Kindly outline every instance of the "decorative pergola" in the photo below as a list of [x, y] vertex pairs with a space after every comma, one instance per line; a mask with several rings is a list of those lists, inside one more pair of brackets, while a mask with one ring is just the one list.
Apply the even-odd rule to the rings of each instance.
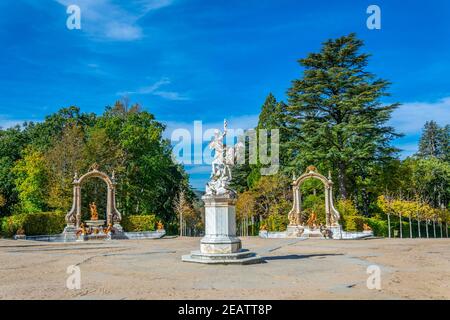
[[115, 195], [115, 189], [116, 185], [114, 171], [111, 178], [105, 173], [98, 170], [98, 165], [94, 164], [87, 173], [78, 178], [77, 174], [75, 174], [73, 182], [73, 203], [71, 209], [66, 216], [67, 228], [71, 229], [74, 228], [79, 229], [81, 222], [81, 187], [83, 180], [91, 178], [101, 178], [107, 185], [107, 204], [106, 215], [107, 225], [113, 224], [115, 228], [120, 228], [121, 214], [116, 208]]
[[326, 223], [326, 227], [338, 227], [339, 225], [340, 214], [334, 206], [333, 197], [333, 192], [332, 188], [333, 184], [330, 173], [328, 178], [319, 173], [315, 166], [309, 166], [306, 171], [300, 177], [296, 178], [294, 177], [292, 185], [293, 187], [293, 207], [289, 213], [288, 218], [289, 216], [290, 226], [303, 225], [304, 223], [301, 216], [302, 209], [301, 202], [301, 192], [300, 188], [302, 183], [306, 180], [311, 179], [311, 178], [320, 180], [324, 184], [325, 190], [325, 201]]

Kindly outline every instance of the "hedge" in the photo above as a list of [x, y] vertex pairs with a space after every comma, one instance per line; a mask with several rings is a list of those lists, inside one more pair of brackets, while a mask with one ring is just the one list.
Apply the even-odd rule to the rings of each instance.
[[151, 214], [152, 215], [131, 215], [123, 216], [122, 219], [121, 224], [125, 231], [130, 232], [148, 231], [152, 231], [156, 229], [157, 220], [155, 215]]
[[261, 225], [265, 225], [268, 231], [285, 231], [289, 222], [287, 215], [271, 214], [259, 224]]
[[65, 214], [62, 212], [41, 212], [37, 213], [28, 213], [18, 214], [2, 218], [1, 221], [0, 232], [3, 236], [10, 237], [14, 236], [18, 230], [22, 229], [26, 235], [41, 235], [58, 234], [62, 232], [65, 226]]

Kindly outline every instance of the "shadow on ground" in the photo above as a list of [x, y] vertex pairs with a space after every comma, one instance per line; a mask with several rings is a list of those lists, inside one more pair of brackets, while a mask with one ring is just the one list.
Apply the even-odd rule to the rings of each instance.
[[344, 254], [314, 254], [306, 255], [290, 254], [292, 255], [275, 256], [263, 257], [264, 260], [291, 260], [304, 259], [317, 257], [336, 256], [340, 256]]

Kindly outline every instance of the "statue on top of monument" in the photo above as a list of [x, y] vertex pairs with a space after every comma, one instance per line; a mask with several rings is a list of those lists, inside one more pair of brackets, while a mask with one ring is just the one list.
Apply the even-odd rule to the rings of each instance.
[[231, 172], [231, 168], [236, 162], [239, 153], [244, 147], [241, 141], [232, 147], [228, 147], [223, 143], [227, 133], [227, 121], [224, 119], [224, 129], [222, 133], [218, 130], [214, 130], [214, 136], [209, 144], [209, 148], [214, 150], [214, 158], [212, 162], [212, 169], [210, 179], [206, 186], [206, 195], [235, 196], [235, 192], [228, 187], [232, 179]]

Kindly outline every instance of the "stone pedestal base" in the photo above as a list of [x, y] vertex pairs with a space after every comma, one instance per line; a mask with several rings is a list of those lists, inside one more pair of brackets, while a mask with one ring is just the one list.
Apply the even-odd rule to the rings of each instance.
[[320, 230], [321, 229], [310, 229], [307, 227], [306, 227], [303, 234], [302, 233], [302, 237], [313, 238], [324, 238], [324, 236]]
[[63, 233], [62, 234], [64, 243], [65, 242], [69, 242], [76, 241], [77, 239], [77, 234], [76, 236], [77, 228], [74, 226], [66, 226], [64, 229]]
[[200, 251], [194, 251], [189, 255], [182, 256], [182, 261], [189, 262], [193, 262], [211, 264], [244, 264], [257, 263], [261, 262], [261, 258], [254, 253], [242, 249], [241, 242], [236, 236], [235, 205], [236, 199], [230, 195], [224, 196], [204, 196], [202, 198], [205, 203], [205, 237], [201, 238]]
[[289, 225], [287, 228], [286, 233], [286, 237], [291, 238], [295, 238], [300, 237], [303, 235], [304, 231], [304, 227], [300, 225]]
[[335, 239], [341, 239], [343, 238], [343, 234], [342, 227], [339, 225], [335, 225], [328, 228], [332, 231], [332, 238]]
[[262, 263], [262, 258], [258, 256], [254, 253], [247, 250], [241, 250], [240, 252], [219, 254], [215, 253], [213, 254], [203, 253], [199, 251], [193, 251], [190, 255], [186, 255], [182, 256], [182, 261], [189, 262], [209, 264], [238, 264], [242, 265], [249, 264]]
[[206, 236], [201, 239], [200, 248], [200, 252], [208, 254], [223, 254], [236, 253], [240, 251], [242, 247], [240, 239], [234, 236]]

